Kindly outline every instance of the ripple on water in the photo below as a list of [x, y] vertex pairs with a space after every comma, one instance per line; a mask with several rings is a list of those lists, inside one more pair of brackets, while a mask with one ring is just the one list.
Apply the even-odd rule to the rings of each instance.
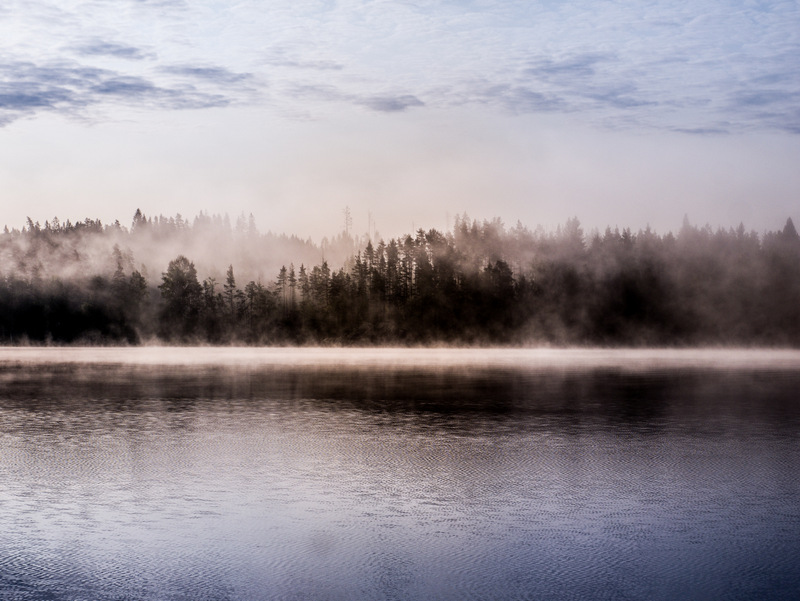
[[4, 531], [0, 549], [0, 598], [19, 599], [485, 599], [788, 599], [800, 597], [800, 444], [800, 410], [795, 399], [800, 376], [784, 369], [778, 377], [697, 370], [528, 370], [506, 364], [427, 372], [419, 363], [388, 370], [295, 367], [285, 362], [279, 368], [254, 365], [201, 368], [138, 366], [5, 372], [0, 379], [0, 511]]

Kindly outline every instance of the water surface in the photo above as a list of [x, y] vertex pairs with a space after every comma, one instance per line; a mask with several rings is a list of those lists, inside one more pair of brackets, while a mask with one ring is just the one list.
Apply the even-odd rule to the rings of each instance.
[[789, 351], [619, 351], [248, 349], [0, 349], [0, 599], [72, 600], [77, 599], [797, 599], [800, 593], [800, 354]]

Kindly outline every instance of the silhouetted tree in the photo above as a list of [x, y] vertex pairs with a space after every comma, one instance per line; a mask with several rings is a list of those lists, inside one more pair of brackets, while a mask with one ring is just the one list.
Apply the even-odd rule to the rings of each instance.
[[197, 327], [203, 289], [198, 281], [195, 265], [184, 256], [180, 255], [169, 263], [167, 271], [162, 274], [162, 282], [159, 286], [164, 302], [160, 317], [160, 326], [159, 331], [161, 336], [168, 339], [189, 339], [197, 334]]

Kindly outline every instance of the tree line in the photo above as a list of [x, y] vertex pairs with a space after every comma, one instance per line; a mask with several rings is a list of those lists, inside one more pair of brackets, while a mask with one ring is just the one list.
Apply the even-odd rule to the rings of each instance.
[[[480, 222], [459, 216], [452, 231], [423, 230], [386, 241], [365, 239], [345, 262], [333, 268], [325, 258], [314, 264], [287, 262], [272, 278], [239, 280], [234, 263], [227, 264], [224, 276], [200, 275], [192, 259], [181, 254], [169, 261], [161, 275], [151, 279], [145, 266], [137, 267], [131, 252], [116, 244], [108, 251], [106, 267], [95, 273], [62, 277], [2, 267], [25, 264], [24, 248], [33, 262], [37, 245], [57, 244], [57, 237], [74, 235], [75, 225], [42, 228], [31, 222], [24, 229], [0, 234], [0, 258], [15, 257], [0, 263], [0, 340], [4, 343], [140, 343], [154, 340], [191, 344], [432, 344], [751, 345], [800, 346], [800, 238], [790, 218], [782, 229], [759, 235], [740, 226], [729, 230], [693, 226], [686, 218], [679, 232], [660, 235], [650, 230], [608, 229], [585, 234], [576, 218], [553, 231], [517, 225], [507, 229], [499, 219]], [[88, 220], [78, 227], [103, 231], [107, 226]], [[143, 227], [138, 211], [131, 230]]]

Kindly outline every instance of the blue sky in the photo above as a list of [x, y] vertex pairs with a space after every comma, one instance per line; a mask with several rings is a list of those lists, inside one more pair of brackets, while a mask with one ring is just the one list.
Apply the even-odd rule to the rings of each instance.
[[226, 2], [199, 0], [0, 1], [0, 224], [21, 225], [27, 215], [39, 220], [92, 217], [127, 222], [138, 206], [148, 214], [254, 213], [261, 228], [319, 238], [341, 229], [343, 207], [350, 206], [356, 231], [366, 231], [370, 212], [379, 231], [390, 236], [419, 226], [444, 228], [456, 213], [550, 227], [577, 215], [588, 229], [610, 225], [678, 229], [685, 213], [694, 222], [727, 227], [741, 222], [757, 231], [780, 228], [788, 215], [800, 220], [800, 10], [799, 2], [711, 1], [592, 2], [283, 0]]

